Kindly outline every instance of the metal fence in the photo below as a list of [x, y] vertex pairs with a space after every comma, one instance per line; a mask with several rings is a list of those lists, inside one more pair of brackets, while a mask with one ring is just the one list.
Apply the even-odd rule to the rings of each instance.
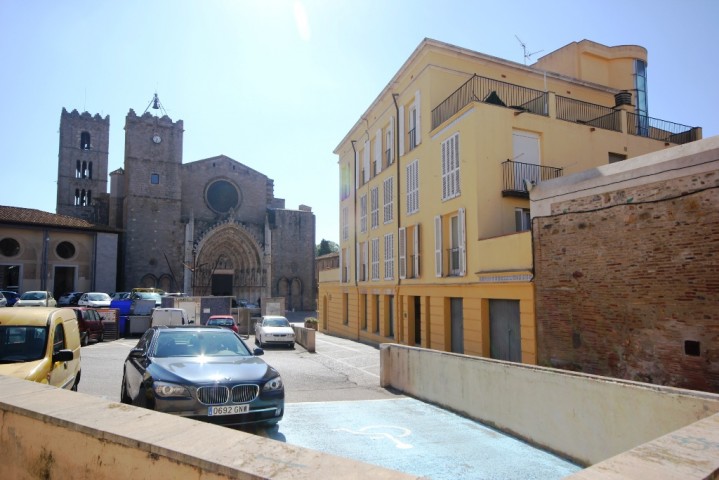
[[688, 143], [699, 139], [699, 127], [691, 127], [638, 114], [627, 112], [627, 123], [628, 133], [637, 136], [641, 136], [657, 140], [679, 144]]
[[557, 95], [556, 98], [556, 115], [557, 119], [588, 125], [603, 129], [621, 132], [621, 116], [622, 110], [616, 110], [612, 108]]

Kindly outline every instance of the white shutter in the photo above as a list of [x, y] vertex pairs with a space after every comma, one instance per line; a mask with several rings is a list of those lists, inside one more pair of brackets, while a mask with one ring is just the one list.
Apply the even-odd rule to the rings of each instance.
[[399, 243], [398, 247], [399, 251], [399, 275], [400, 279], [406, 278], [406, 229], [403, 227], [399, 229], [398, 234]]
[[420, 92], [418, 89], [415, 94], [415, 109], [416, 113], [415, 134], [415, 141], [418, 146], [421, 142], [421, 129], [420, 114], [421, 110], [420, 99]]
[[382, 129], [377, 129], [375, 137], [375, 174], [379, 174], [382, 169]]
[[364, 183], [368, 182], [370, 178], [370, 142], [368, 139], [365, 143], [364, 150], [363, 166], [364, 170]]
[[420, 274], [419, 269], [419, 265], [420, 249], [419, 251], [420, 243], [420, 224], [416, 224], [414, 231], [413, 242], [414, 255], [413, 260], [413, 264], [414, 278], [419, 278]]
[[465, 276], [467, 268], [466, 253], [466, 240], [465, 236], [466, 232], [465, 221], [465, 209], [461, 208], [458, 211], [458, 237], [459, 259], [459, 276]]
[[436, 277], [442, 277], [443, 266], [442, 265], [442, 220], [441, 216], [436, 216], [434, 220], [435, 230], [435, 273]]
[[400, 105], [399, 108], [399, 133], [398, 131], [399, 139], [399, 154], [400, 156], [404, 155], [404, 106]]

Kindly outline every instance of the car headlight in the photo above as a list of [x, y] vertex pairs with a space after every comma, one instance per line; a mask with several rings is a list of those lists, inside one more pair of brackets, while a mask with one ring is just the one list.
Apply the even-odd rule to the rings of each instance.
[[181, 385], [178, 385], [166, 383], [156, 383], [153, 388], [156, 395], [160, 397], [191, 397], [191, 396], [187, 388]]
[[267, 392], [278, 391], [283, 389], [283, 383], [281, 378], [282, 377], [278, 376], [273, 378], [266, 382], [262, 389], [263, 392]]

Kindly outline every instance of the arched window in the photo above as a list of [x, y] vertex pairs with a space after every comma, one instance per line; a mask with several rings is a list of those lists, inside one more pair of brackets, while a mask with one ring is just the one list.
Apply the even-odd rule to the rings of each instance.
[[84, 150], [88, 150], [91, 148], [90, 133], [85, 131], [81, 132], [81, 137], [80, 148]]
[[88, 190], [87, 192], [86, 199], [86, 205], [91, 205], [92, 200], [91, 191], [92, 190]]
[[75, 206], [79, 206], [80, 204], [80, 190], [76, 188], [75, 193], [74, 200], [74, 204]]
[[81, 178], [81, 173], [82, 175], [81, 168], [81, 161], [79, 160], [77, 160], [76, 165], [75, 178]]
[[87, 162], [83, 161], [82, 164], [81, 178], [87, 178]]
[[87, 173], [87, 178], [92, 179], [92, 169], [93, 165], [92, 162], [88, 162]]

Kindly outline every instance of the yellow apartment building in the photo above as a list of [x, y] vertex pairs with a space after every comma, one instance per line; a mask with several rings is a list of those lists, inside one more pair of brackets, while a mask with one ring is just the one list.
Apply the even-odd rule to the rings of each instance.
[[533, 364], [537, 364], [529, 190], [539, 182], [629, 158], [701, 138], [701, 129], [649, 117], [646, 84], [647, 51], [639, 46], [605, 46], [586, 40], [569, 44], [528, 66], [425, 38], [337, 146], [340, 188], [340, 269], [320, 272], [318, 307], [322, 331], [370, 343], [390, 342]]

